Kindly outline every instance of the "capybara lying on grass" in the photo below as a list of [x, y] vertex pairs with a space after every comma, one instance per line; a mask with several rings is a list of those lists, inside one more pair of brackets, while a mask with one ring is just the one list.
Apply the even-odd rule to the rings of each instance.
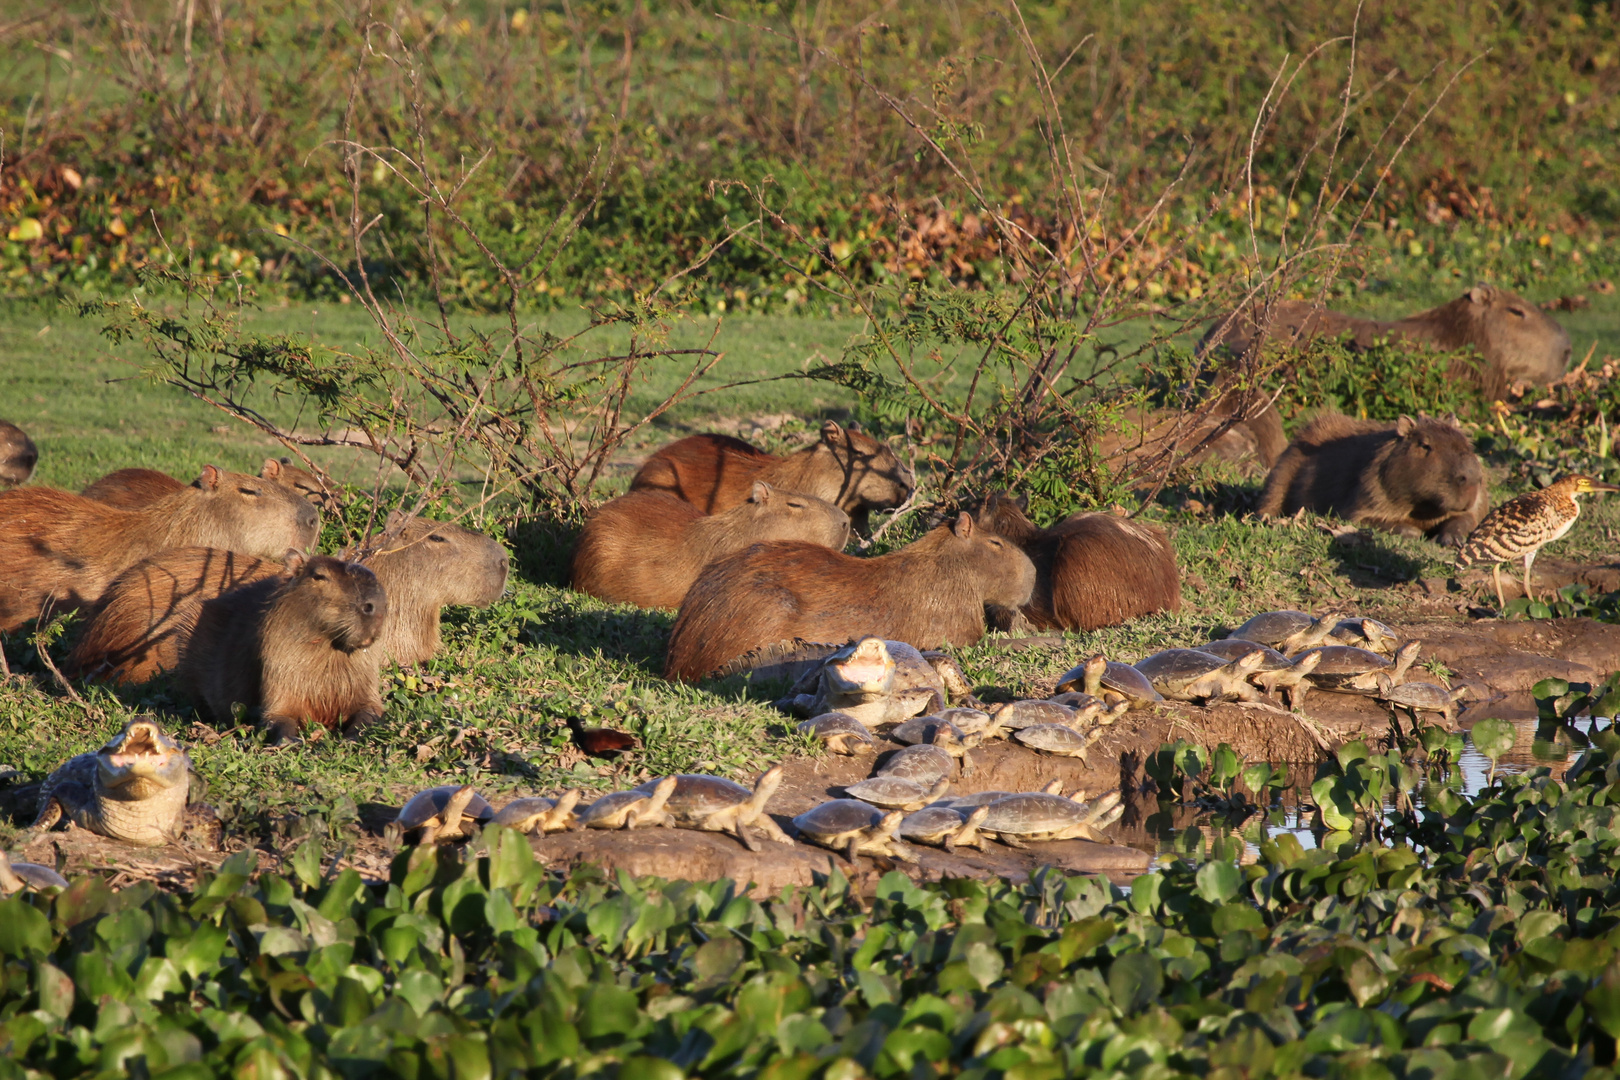
[[0, 487], [26, 483], [31, 477], [38, 462], [38, 451], [32, 440], [22, 429], [11, 423], [0, 420]]
[[764, 481], [756, 481], [745, 503], [707, 516], [685, 501], [662, 491], [635, 491], [604, 504], [587, 519], [572, 561], [572, 588], [603, 599], [648, 608], [677, 608], [702, 569], [720, 558], [759, 542], [796, 540], [840, 550], [848, 540], [851, 519], [835, 505], [812, 496], [775, 490]]
[[632, 491], [661, 490], [683, 499], [707, 514], [720, 513], [744, 502], [756, 480], [763, 480], [777, 489], [811, 495], [841, 507], [863, 528], [869, 511], [900, 506], [909, 496], [916, 482], [909, 469], [885, 444], [861, 432], [845, 429], [833, 421], [825, 422], [817, 443], [785, 457], [776, 457], [741, 440], [717, 434], [689, 436], [664, 447], [648, 458], [631, 482]]
[[[81, 495], [114, 506], [126, 509], [139, 509], [186, 486], [183, 481], [157, 470], [142, 468], [125, 468], [103, 476], [83, 489]], [[259, 476], [292, 489], [296, 494], [320, 507], [330, 507], [334, 501], [317, 475], [292, 465], [288, 460], [266, 459]]]
[[326, 556], [305, 557], [297, 551], [288, 551], [283, 574], [241, 587], [204, 603], [179, 664], [179, 683], [216, 724], [230, 723], [235, 705], [242, 705], [268, 729], [274, 742], [297, 739], [303, 723], [314, 723], [352, 735], [381, 717], [384, 708], [378, 683], [382, 652], [374, 647], [388, 613], [387, 597], [374, 574], [365, 567]]
[[[214, 549], [183, 548], [163, 552], [126, 569], [109, 587], [70, 655], [69, 671], [82, 677], [96, 677], [123, 684], [139, 684], [177, 667], [204, 603], [235, 588], [285, 573], [281, 563]], [[507, 552], [497, 541], [461, 526], [419, 518], [407, 522], [396, 512], [376, 540], [365, 544], [363, 563], [375, 573], [389, 598], [388, 613], [376, 645], [385, 660], [403, 665], [422, 662], [434, 656], [440, 641], [441, 607], [462, 604], [482, 607], [494, 602], [504, 589], [508, 572]]]
[[665, 677], [693, 682], [756, 649], [790, 641], [841, 643], [867, 636], [902, 641], [920, 649], [973, 643], [985, 633], [985, 604], [1014, 609], [1028, 602], [1035, 582], [1035, 567], [1016, 544], [976, 524], [967, 513], [894, 553], [865, 560], [806, 543], [780, 542], [757, 544], [707, 567], [689, 589], [670, 637]]
[[196, 485], [179, 489], [139, 510], [124, 510], [71, 493], [40, 487], [23, 487], [0, 492], [0, 630], [12, 630], [41, 614], [47, 607], [59, 611], [96, 602], [119, 572], [154, 553], [175, 547], [206, 546], [265, 556], [315, 543], [320, 525], [316, 509], [279, 484], [243, 474], [228, 473], [206, 465]]
[[1258, 510], [1264, 516], [1287, 516], [1302, 508], [1407, 536], [1427, 536], [1446, 546], [1460, 546], [1489, 508], [1482, 467], [1467, 436], [1454, 424], [1440, 419], [1402, 417], [1394, 424], [1352, 419], [1335, 413], [1315, 417], [1295, 438], [1267, 479]]
[[1075, 514], [1047, 530], [1039, 529], [1026, 517], [1018, 500], [1003, 494], [993, 494], [986, 500], [981, 519], [986, 527], [1019, 544], [1037, 568], [1033, 596], [1020, 610], [1032, 627], [1090, 630], [1120, 624], [1140, 615], [1181, 609], [1180, 577], [1170, 539], [1161, 528], [1104, 513]]

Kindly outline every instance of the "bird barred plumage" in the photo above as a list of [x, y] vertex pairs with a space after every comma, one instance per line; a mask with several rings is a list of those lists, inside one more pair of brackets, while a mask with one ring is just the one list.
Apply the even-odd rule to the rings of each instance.
[[1523, 558], [1525, 563], [1525, 593], [1533, 599], [1530, 578], [1532, 563], [1541, 548], [1567, 534], [1579, 517], [1580, 509], [1576, 496], [1597, 491], [1620, 491], [1620, 487], [1600, 482], [1584, 474], [1570, 474], [1544, 489], [1519, 495], [1491, 511], [1469, 536], [1458, 553], [1456, 564], [1461, 570], [1481, 561], [1492, 564], [1499, 605], [1505, 606], [1500, 583], [1500, 564], [1511, 559]]

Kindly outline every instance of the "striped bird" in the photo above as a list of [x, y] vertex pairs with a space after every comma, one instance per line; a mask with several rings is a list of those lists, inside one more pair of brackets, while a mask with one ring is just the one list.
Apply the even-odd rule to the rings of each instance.
[[1471, 533], [1459, 551], [1456, 562], [1459, 569], [1484, 561], [1492, 562], [1494, 582], [1500, 607], [1505, 607], [1500, 576], [1501, 563], [1522, 556], [1525, 566], [1523, 584], [1527, 596], [1534, 601], [1531, 583], [1531, 570], [1534, 559], [1542, 547], [1564, 536], [1581, 514], [1577, 496], [1599, 491], [1620, 491], [1620, 487], [1602, 482], [1584, 474], [1569, 474], [1541, 490], [1520, 495], [1493, 509]]

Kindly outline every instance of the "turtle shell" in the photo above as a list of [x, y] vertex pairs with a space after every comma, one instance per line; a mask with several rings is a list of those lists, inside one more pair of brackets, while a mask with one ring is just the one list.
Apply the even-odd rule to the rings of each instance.
[[885, 812], [870, 804], [857, 799], [841, 798], [824, 802], [793, 818], [792, 823], [799, 832], [813, 839], [828, 839], [874, 826], [884, 820]]
[[915, 781], [926, 786], [955, 773], [956, 769], [955, 759], [945, 750], [930, 744], [921, 744], [905, 748], [891, 756], [878, 771], [877, 775], [892, 776]]
[[1095, 702], [1101, 704], [1098, 699], [1079, 690], [1053, 694], [1048, 700], [1066, 706], [1077, 711], [1087, 708]]
[[1307, 628], [1316, 621], [1315, 617], [1303, 611], [1288, 609], [1267, 612], [1256, 615], [1231, 632], [1227, 637], [1249, 640], [1274, 648], [1281, 642]]
[[1023, 793], [1010, 796], [991, 804], [989, 813], [983, 822], [982, 829], [987, 832], [1025, 835], [1052, 832], [1087, 821], [1089, 809], [1085, 804], [1075, 802], [1062, 796], [1040, 793]]
[[903, 839], [914, 840], [926, 843], [939, 843], [947, 836], [959, 830], [966, 820], [966, 815], [952, 808], [936, 804], [911, 813], [900, 824], [900, 835]]
[[1379, 695], [1383, 700], [1393, 704], [1425, 710], [1441, 711], [1454, 702], [1454, 692], [1436, 684], [1425, 682], [1408, 682], [1401, 685], [1392, 687], [1386, 692]]
[[935, 805], [956, 809], [966, 813], [980, 806], [992, 804], [1017, 793], [998, 790], [984, 791], [947, 797], [938, 801]]
[[1213, 671], [1226, 666], [1230, 661], [1210, 653], [1195, 649], [1173, 648], [1151, 655], [1138, 662], [1134, 667], [1162, 694], [1168, 689], [1175, 690]]
[[999, 706], [993, 714], [993, 718], [999, 727], [1008, 731], [1016, 731], [1036, 725], [1071, 725], [1075, 722], [1076, 709], [1048, 700], [1019, 700]]
[[1228, 638], [1198, 646], [1196, 650], [1210, 653], [1228, 662], [1234, 661], [1250, 652], [1257, 650], [1262, 651], [1263, 659], [1254, 670], [1258, 672], [1276, 671], [1294, 666], [1293, 660], [1274, 649], [1248, 639], [1236, 638]]
[[[680, 824], [690, 824], [727, 807], [749, 801], [753, 796], [753, 790], [726, 778], [705, 774], [677, 774], [675, 786], [665, 805], [665, 811]], [[631, 790], [648, 797], [652, 795], [661, 778], [654, 778]]]
[[870, 743], [872, 739], [870, 731], [856, 718], [846, 713], [838, 712], [822, 713], [797, 725], [797, 729], [800, 733], [809, 734], [824, 740], [838, 735], [849, 736]]
[[[395, 821], [405, 830], [420, 828], [439, 815], [448, 804], [452, 796], [465, 785], [451, 784], [427, 789], [415, 794], [401, 809]], [[495, 812], [482, 795], [475, 793], [462, 814], [479, 822], [490, 822], [495, 816]]]
[[516, 822], [523, 821], [538, 813], [555, 808], [557, 800], [545, 797], [527, 797], [517, 799], [503, 807], [493, 818], [494, 823], [504, 826], [509, 826]]
[[646, 792], [634, 790], [611, 792], [600, 797], [584, 810], [577, 813], [577, 820], [582, 827], [594, 827], [597, 822], [605, 820], [630, 805], [647, 800], [651, 796]]
[[879, 775], [844, 787], [848, 796], [881, 808], [890, 809], [903, 809], [919, 806], [927, 802], [933, 785], [925, 785], [912, 780], [883, 775]]
[[980, 709], [961, 707], [942, 709], [935, 714], [938, 718], [953, 724], [965, 735], [985, 730], [989, 725], [991, 717], [988, 713]]
[[[1162, 702], [1163, 698], [1140, 672], [1130, 665], [1114, 661], [1106, 661], [1100, 677], [1100, 688], [1112, 691], [1116, 694], [1138, 703]], [[1056, 691], [1084, 690], [1088, 661], [1074, 667], [1060, 677], [1056, 686]]]
[[[1307, 680], [1317, 688], [1331, 690], [1356, 690], [1349, 685], [1351, 681], [1374, 672], [1393, 670], [1393, 664], [1389, 659], [1367, 650], [1352, 646], [1337, 645], [1319, 647], [1305, 652], [1321, 654], [1318, 664]], [[1296, 660], [1306, 654], [1302, 653]]]
[[958, 740], [965, 734], [955, 724], [934, 715], [912, 718], [891, 730], [888, 737], [897, 742], [908, 745], [913, 745], [932, 742], [936, 731], [942, 728], [949, 729]]
[[1071, 727], [1061, 724], [1040, 724], [1015, 731], [1014, 738], [1031, 748], [1060, 754], [1074, 754], [1084, 751], [1088, 746], [1087, 738]]
[[24, 886], [36, 891], [52, 888], [66, 889], [70, 883], [53, 868], [30, 862], [11, 862], [2, 850], [0, 852], [0, 866], [6, 867], [21, 880]]

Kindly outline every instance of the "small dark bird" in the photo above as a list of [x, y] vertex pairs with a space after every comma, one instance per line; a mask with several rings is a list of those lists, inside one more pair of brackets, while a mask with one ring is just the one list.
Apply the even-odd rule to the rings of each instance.
[[586, 727], [580, 718], [572, 717], [567, 721], [575, 743], [587, 756], [598, 758], [613, 758], [640, 748], [640, 740], [630, 733], [608, 728]]

